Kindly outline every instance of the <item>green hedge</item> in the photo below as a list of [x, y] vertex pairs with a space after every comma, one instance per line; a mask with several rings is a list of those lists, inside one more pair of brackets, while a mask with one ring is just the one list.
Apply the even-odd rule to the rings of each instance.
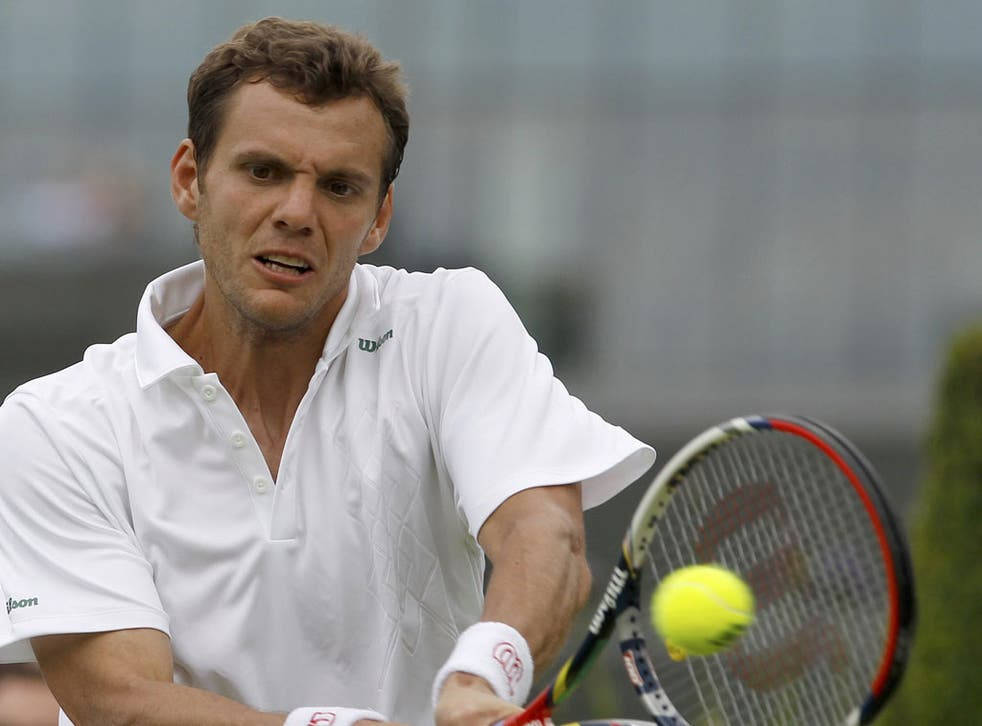
[[919, 609], [917, 630], [911, 661], [904, 681], [880, 724], [982, 724], [982, 328], [975, 328], [959, 336], [952, 346], [938, 391], [937, 404], [928, 440], [928, 466], [915, 510], [911, 542]]

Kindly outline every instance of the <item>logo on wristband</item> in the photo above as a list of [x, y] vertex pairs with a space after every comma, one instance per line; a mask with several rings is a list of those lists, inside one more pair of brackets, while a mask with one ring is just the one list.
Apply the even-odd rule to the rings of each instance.
[[335, 720], [335, 713], [331, 711], [317, 711], [312, 714], [306, 726], [331, 726]]
[[509, 686], [510, 694], [513, 696], [515, 692], [515, 686], [520, 680], [524, 671], [524, 666], [520, 658], [514, 645], [506, 642], [499, 642], [493, 650], [492, 656], [501, 666]]

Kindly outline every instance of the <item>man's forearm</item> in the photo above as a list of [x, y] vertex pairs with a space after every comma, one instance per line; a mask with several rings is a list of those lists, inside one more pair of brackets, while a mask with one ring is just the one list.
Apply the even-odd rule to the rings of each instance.
[[[571, 484], [529, 489], [515, 494], [499, 506], [482, 528], [478, 538], [493, 566], [481, 620], [500, 622], [512, 627], [493, 626], [505, 631], [517, 630], [529, 646], [536, 672], [545, 669], [562, 646], [574, 616], [589, 596], [590, 576], [585, 557], [585, 545], [579, 484]], [[437, 677], [438, 699], [435, 714], [436, 726], [458, 726], [494, 723], [521, 711], [515, 704], [524, 700], [533, 678], [522, 668], [507, 673], [508, 686], [498, 682], [499, 668], [487, 669], [489, 658], [494, 658], [475, 625], [463, 632], [454, 652]], [[524, 645], [515, 644], [519, 651]]]
[[575, 614], [588, 599], [590, 584], [590, 573], [586, 562], [583, 529], [576, 520], [570, 521], [562, 517], [537, 516], [515, 520], [514, 526], [516, 536], [504, 535], [504, 543], [492, 557], [493, 571], [488, 587], [482, 620], [505, 622], [520, 631], [528, 642], [537, 671], [547, 666], [562, 647]]
[[114, 698], [101, 698], [102, 703], [111, 707], [106, 709], [95, 706], [77, 721], [72, 720], [76, 726], [115, 724], [138, 724], [142, 726], [282, 726], [287, 714], [276, 714], [257, 711], [235, 701], [207, 691], [162, 681], [143, 680], [138, 682], [132, 682]]
[[[526, 526], [524, 537], [515, 536], [508, 545], [496, 549], [482, 620], [506, 623], [519, 632], [528, 643], [536, 671], [540, 673], [547, 667], [562, 645], [574, 615], [588, 595], [590, 578], [583, 555], [582, 537], [562, 534], [562, 528]], [[501, 699], [510, 697], [506, 685], [493, 686], [494, 676], [487, 673], [480, 677], [472, 673], [482, 673], [482, 669], [472, 670], [455, 664], [444, 667], [453, 670], [443, 682], [435, 715], [436, 726], [451, 726], [494, 723], [521, 711], [513, 704], [526, 697], [521, 688], [512, 684], [522, 695], [510, 702]], [[527, 675], [527, 688], [532, 682], [532, 675]]]
[[[168, 635], [155, 629], [136, 628], [92, 633], [57, 634], [32, 638], [31, 644], [50, 690], [75, 726], [283, 726], [287, 719], [286, 713], [264, 713], [214, 693], [173, 683], [173, 658]], [[354, 722], [353, 726], [379, 725], [382, 717], [374, 711], [309, 704], [293, 713], [293, 720], [300, 723], [321, 722], [310, 715], [330, 715], [338, 726]]]

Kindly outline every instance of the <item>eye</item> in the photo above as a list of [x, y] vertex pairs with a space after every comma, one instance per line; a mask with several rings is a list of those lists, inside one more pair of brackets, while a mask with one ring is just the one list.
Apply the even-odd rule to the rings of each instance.
[[270, 166], [262, 164], [251, 164], [246, 168], [252, 178], [259, 181], [267, 181], [273, 178], [274, 174], [273, 170]]
[[345, 197], [352, 196], [357, 190], [351, 185], [346, 182], [338, 180], [329, 182], [326, 186], [327, 190], [333, 195], [339, 197]]

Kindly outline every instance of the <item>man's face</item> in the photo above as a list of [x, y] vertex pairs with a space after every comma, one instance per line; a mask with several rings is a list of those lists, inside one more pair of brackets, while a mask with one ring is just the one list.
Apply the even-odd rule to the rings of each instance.
[[207, 270], [206, 289], [256, 328], [273, 333], [297, 332], [333, 319], [346, 296], [349, 278], [358, 256], [374, 250], [383, 240], [391, 213], [391, 190], [379, 205], [382, 162], [387, 145], [386, 127], [380, 113], [368, 97], [342, 99], [312, 108], [267, 83], [245, 83], [228, 97], [220, 134], [202, 180], [198, 177], [187, 202], [177, 204], [197, 224], [199, 244]]

